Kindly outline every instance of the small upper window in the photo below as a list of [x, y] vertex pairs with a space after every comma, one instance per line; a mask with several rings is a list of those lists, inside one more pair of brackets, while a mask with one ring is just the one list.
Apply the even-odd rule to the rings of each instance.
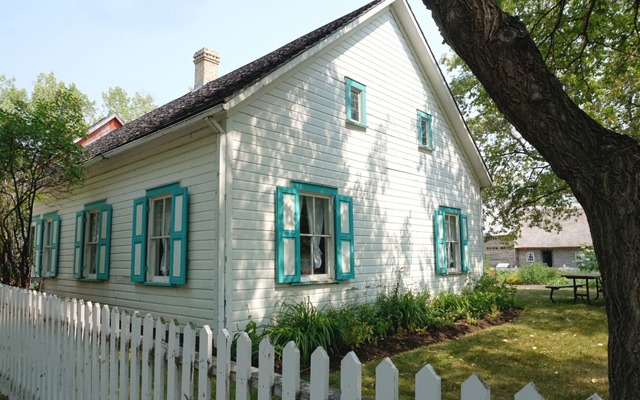
[[418, 110], [418, 136], [419, 146], [430, 150], [434, 150], [433, 139], [432, 124], [432, 120], [431, 115], [424, 112]]
[[366, 86], [355, 81], [349, 78], [346, 78], [346, 110], [347, 122], [360, 126], [366, 127]]

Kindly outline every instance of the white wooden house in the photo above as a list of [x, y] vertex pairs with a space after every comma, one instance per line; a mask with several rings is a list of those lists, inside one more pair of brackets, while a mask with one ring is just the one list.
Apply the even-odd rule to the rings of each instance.
[[482, 275], [483, 256], [481, 190], [492, 181], [406, 0], [376, 0], [226, 75], [206, 83], [219, 58], [207, 49], [196, 53], [196, 89], [87, 145], [91, 158], [86, 163], [86, 182], [65, 200], [38, 203], [32, 227], [36, 233], [36, 268], [44, 291], [215, 327], [241, 328], [250, 317], [261, 322], [280, 300], [307, 297], [316, 305], [374, 298], [380, 290], [400, 285], [403, 289], [437, 291], [462, 289], [469, 274]]

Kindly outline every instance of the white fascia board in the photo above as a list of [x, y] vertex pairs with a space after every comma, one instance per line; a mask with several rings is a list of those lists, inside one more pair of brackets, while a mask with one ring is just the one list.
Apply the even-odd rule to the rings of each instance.
[[406, 0], [394, 0], [393, 9], [400, 20], [418, 58], [425, 72], [426, 79], [430, 82], [435, 95], [447, 119], [456, 138], [479, 181], [480, 187], [484, 188], [492, 185], [492, 178], [462, 116], [441, 70]]

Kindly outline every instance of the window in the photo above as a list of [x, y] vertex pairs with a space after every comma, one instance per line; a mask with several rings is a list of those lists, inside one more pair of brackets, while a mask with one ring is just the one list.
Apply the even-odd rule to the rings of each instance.
[[76, 213], [76, 220], [75, 224], [73, 273], [75, 279], [96, 280], [107, 280], [109, 276], [111, 224], [112, 207], [103, 201], [87, 204], [83, 210]]
[[42, 218], [37, 217], [33, 219], [32, 224], [34, 228], [35, 237], [34, 244], [35, 244], [34, 265], [37, 275], [43, 277], [53, 277], [57, 276], [58, 262], [58, 250], [60, 226], [60, 219], [56, 212], [44, 215]]
[[526, 258], [526, 262], [533, 263], [535, 261], [535, 257], [533, 252], [526, 252], [525, 256]]
[[436, 259], [436, 273], [440, 274], [468, 272], [470, 264], [468, 242], [468, 228], [467, 215], [461, 213], [459, 209], [447, 207], [440, 207], [436, 212], [434, 218], [435, 251]]
[[347, 122], [363, 127], [366, 127], [366, 86], [359, 83], [349, 78], [346, 78], [346, 106]]
[[352, 198], [338, 195], [337, 189], [318, 185], [294, 182], [291, 187], [278, 187], [276, 191], [276, 282], [281, 283], [296, 283], [338, 281], [355, 278], [353, 239], [353, 211]]
[[186, 188], [181, 188], [177, 183], [147, 190], [146, 196], [134, 200], [133, 218], [131, 280], [135, 282], [143, 282], [148, 284], [169, 285], [180, 285], [186, 283], [187, 252], [187, 238], [188, 196]]
[[418, 111], [418, 138], [419, 146], [426, 149], [432, 150], [434, 149], [433, 140], [432, 125], [431, 120], [431, 115], [428, 114], [419, 110]]

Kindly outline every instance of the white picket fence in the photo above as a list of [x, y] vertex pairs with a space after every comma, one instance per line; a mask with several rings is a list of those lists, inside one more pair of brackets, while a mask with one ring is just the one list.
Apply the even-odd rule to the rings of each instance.
[[[274, 348], [266, 338], [259, 346], [259, 369], [251, 367], [251, 341], [245, 332], [238, 337], [236, 363], [231, 362], [231, 337], [225, 328], [217, 337], [217, 356], [213, 357], [213, 333], [207, 325], [197, 331], [190, 323], [182, 327], [174, 321], [167, 323], [161, 318], [155, 321], [149, 314], [142, 318], [137, 311], [132, 314], [76, 299], [62, 299], [51, 295], [0, 285], [0, 392], [12, 399], [103, 399], [168, 399], [212, 399], [212, 385], [215, 383], [215, 400], [230, 399], [231, 380], [234, 380], [236, 399], [249, 400], [252, 390], [259, 400], [269, 400], [277, 396], [283, 399], [353, 400], [362, 398], [362, 365], [353, 351], [341, 360], [341, 391], [329, 388], [329, 357], [321, 347], [312, 354], [310, 383], [300, 380], [300, 354], [293, 341], [283, 351], [282, 375], [274, 373]], [[375, 400], [395, 400], [399, 398], [399, 372], [388, 357], [376, 367]], [[415, 399], [441, 400], [440, 376], [427, 364], [416, 376]], [[475, 373], [461, 385], [461, 400], [490, 400], [490, 389]], [[513, 396], [517, 400], [543, 400], [534, 385], [530, 383]], [[588, 400], [602, 399], [594, 394]]]

